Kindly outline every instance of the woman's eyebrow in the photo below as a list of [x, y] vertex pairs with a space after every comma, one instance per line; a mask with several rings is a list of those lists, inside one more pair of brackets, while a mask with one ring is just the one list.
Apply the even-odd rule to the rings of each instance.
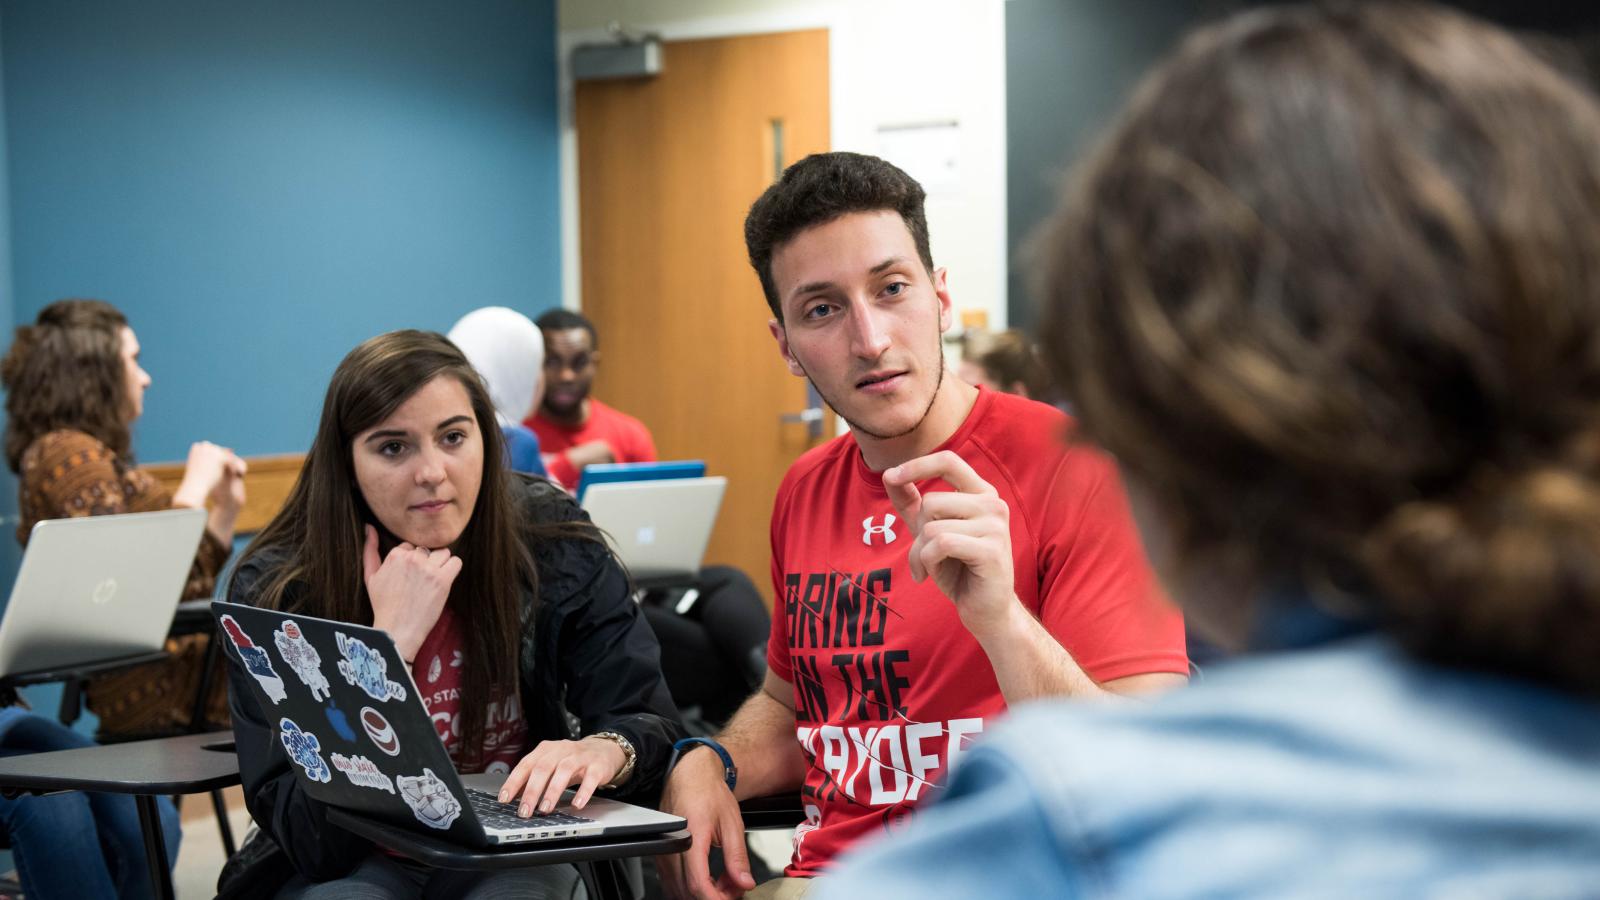
[[410, 436], [410, 432], [402, 429], [387, 429], [376, 431], [366, 437], [362, 443], [369, 443], [376, 440], [394, 438], [402, 438]]

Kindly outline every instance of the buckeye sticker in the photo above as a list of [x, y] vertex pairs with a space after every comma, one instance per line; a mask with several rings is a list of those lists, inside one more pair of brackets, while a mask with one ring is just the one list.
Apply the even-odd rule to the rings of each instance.
[[304, 770], [309, 779], [325, 783], [331, 781], [331, 772], [327, 764], [320, 755], [320, 742], [314, 734], [303, 731], [291, 720], [285, 717], [279, 721], [280, 738], [291, 759]]
[[237, 621], [230, 615], [222, 615], [220, 623], [248, 672], [258, 683], [275, 706], [287, 697], [285, 683], [275, 671], [265, 649], [257, 645], [244, 631]]
[[282, 623], [282, 627], [274, 632], [274, 640], [283, 660], [310, 690], [313, 699], [331, 698], [331, 688], [328, 680], [322, 672], [320, 655], [306, 639], [295, 622], [287, 620]]
[[408, 693], [399, 682], [387, 678], [387, 662], [380, 653], [372, 649], [359, 639], [336, 632], [337, 647], [344, 658], [336, 665], [340, 672], [349, 683], [360, 688], [375, 699], [382, 701], [392, 699], [404, 700]]
[[397, 734], [385, 717], [377, 710], [371, 707], [363, 707], [360, 712], [360, 722], [367, 736], [379, 750], [390, 756], [398, 755], [401, 747]]
[[353, 785], [384, 790], [392, 794], [396, 792], [390, 778], [379, 770], [375, 764], [367, 757], [359, 755], [348, 757], [338, 753], [333, 753], [330, 758], [334, 768], [345, 774]]
[[449, 791], [445, 784], [435, 776], [430, 769], [424, 768], [421, 776], [397, 776], [396, 781], [399, 788], [399, 794], [420, 822], [435, 829], [447, 829], [461, 813], [462, 805]]

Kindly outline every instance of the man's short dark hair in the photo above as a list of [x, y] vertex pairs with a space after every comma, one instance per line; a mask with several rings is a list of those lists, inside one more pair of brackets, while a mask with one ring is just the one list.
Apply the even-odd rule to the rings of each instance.
[[543, 331], [563, 331], [581, 328], [588, 332], [591, 340], [591, 349], [599, 350], [598, 335], [593, 323], [581, 314], [567, 309], [558, 307], [549, 310], [542, 314], [535, 320], [535, 324]]
[[825, 224], [849, 213], [891, 210], [901, 215], [913, 239], [920, 259], [931, 275], [933, 268], [924, 206], [925, 192], [920, 184], [899, 168], [881, 158], [849, 152], [815, 153], [794, 164], [752, 205], [745, 222], [745, 236], [750, 262], [756, 271], [772, 314], [782, 323], [780, 302], [770, 266], [774, 250], [806, 229]]

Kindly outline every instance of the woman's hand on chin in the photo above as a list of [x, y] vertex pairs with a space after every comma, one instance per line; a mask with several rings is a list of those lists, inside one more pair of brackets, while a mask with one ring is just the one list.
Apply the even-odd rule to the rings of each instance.
[[373, 610], [374, 626], [389, 633], [406, 662], [410, 664], [444, 608], [452, 583], [462, 569], [462, 560], [446, 549], [428, 550], [402, 541], [380, 560], [377, 530], [368, 524], [363, 555], [364, 578]]

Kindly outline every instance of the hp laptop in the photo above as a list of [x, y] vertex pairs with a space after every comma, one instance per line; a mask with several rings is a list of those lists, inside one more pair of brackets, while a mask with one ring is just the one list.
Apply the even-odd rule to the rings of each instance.
[[591, 488], [581, 503], [595, 524], [611, 537], [619, 558], [636, 578], [655, 578], [698, 573], [726, 486], [726, 477], [710, 477], [598, 484]]
[[106, 661], [162, 650], [205, 526], [206, 514], [203, 509], [175, 509], [162, 511], [39, 521], [33, 529], [0, 626], [0, 676]]
[[627, 482], [701, 477], [705, 475], [706, 466], [703, 460], [678, 460], [657, 462], [596, 464], [585, 467], [582, 471], [575, 496], [581, 503], [590, 487], [595, 485]]
[[496, 797], [503, 775], [458, 775], [414, 684], [386, 631], [361, 626], [217, 601], [212, 605], [228, 655], [251, 676], [253, 693], [292, 762], [292, 769], [306, 791], [315, 799], [402, 827], [476, 847], [582, 837], [661, 833], [683, 827], [684, 819], [630, 804], [594, 796], [581, 811], [564, 804], [548, 815], [518, 818], [515, 803], [501, 804]]

